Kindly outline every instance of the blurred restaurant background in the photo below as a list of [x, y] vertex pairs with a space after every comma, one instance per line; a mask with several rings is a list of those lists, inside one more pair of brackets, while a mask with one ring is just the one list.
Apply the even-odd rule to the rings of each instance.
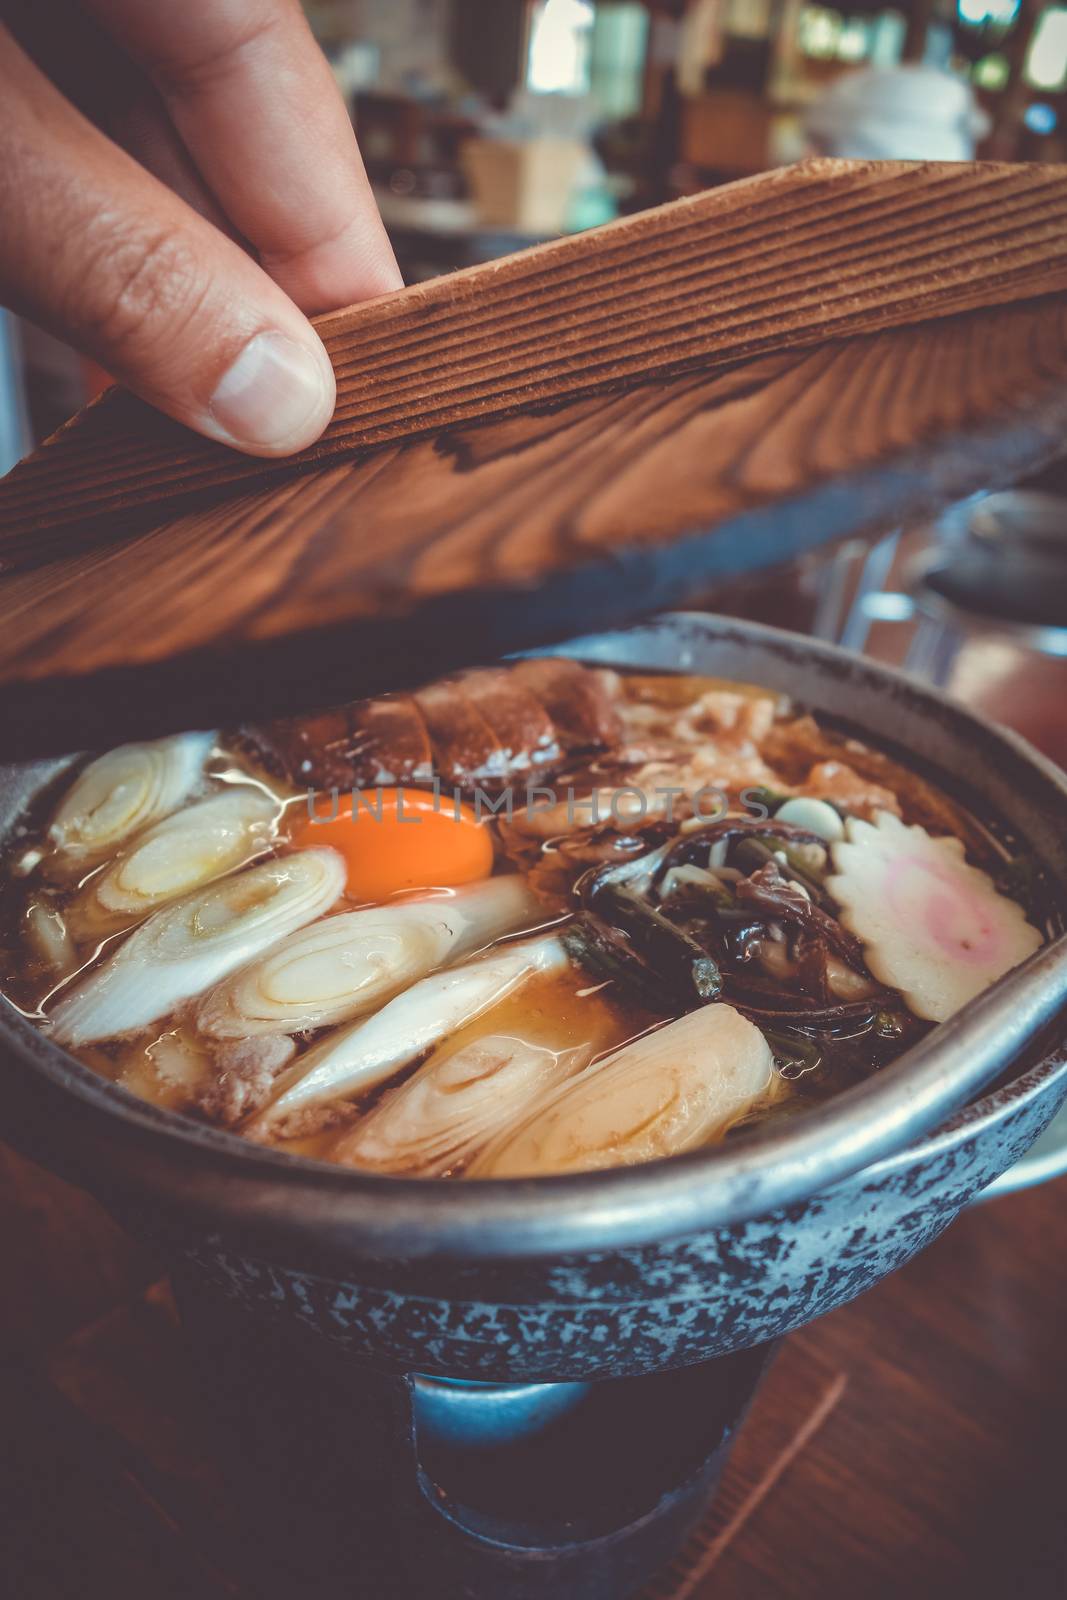
[[814, 154], [886, 158], [1062, 160], [1067, 156], [1067, 6], [1028, 0], [916, 0], [894, 7], [852, 0], [841, 10], [800, 0], [310, 0], [306, 8], [350, 104], [362, 146], [409, 281]]
[[[850, 0], [842, 10], [802, 0], [305, 0], [305, 9], [345, 97], [406, 281], [412, 283], [815, 154], [884, 159], [1067, 161], [1067, 4], [1036, 0], [914, 0], [888, 8], [877, 0]], [[11, 376], [17, 331], [0, 314], [0, 471], [63, 422], [103, 380], [31, 329], [20, 332], [23, 394], [16, 407]]]

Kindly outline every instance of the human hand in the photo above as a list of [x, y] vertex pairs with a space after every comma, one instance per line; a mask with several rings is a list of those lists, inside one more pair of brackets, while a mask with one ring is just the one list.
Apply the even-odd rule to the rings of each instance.
[[12, 28], [0, 32], [0, 300], [88, 354], [139, 395], [198, 432], [255, 455], [283, 456], [313, 443], [331, 418], [336, 396], [332, 365], [306, 315], [394, 290], [401, 282], [340, 94], [295, 0], [79, 0], [63, 4], [24, 0], [0, 5]]

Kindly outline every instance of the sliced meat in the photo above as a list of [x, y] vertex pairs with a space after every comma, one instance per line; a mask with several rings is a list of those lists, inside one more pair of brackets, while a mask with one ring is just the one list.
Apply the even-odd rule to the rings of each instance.
[[468, 696], [462, 692], [455, 680], [446, 680], [415, 693], [414, 700], [426, 723], [433, 750], [434, 770], [444, 781], [458, 786], [507, 778], [507, 767], [493, 728]]
[[820, 728], [812, 716], [804, 716], [775, 724], [761, 744], [763, 756], [788, 784], [805, 792], [807, 777], [817, 763], [840, 762], [858, 776], [887, 790], [895, 797], [898, 804], [884, 808], [901, 814], [906, 822], [919, 824], [934, 834], [956, 834], [978, 862], [990, 858], [989, 841], [966, 811], [914, 772], [902, 766], [891, 757], [860, 742]]
[[518, 680], [514, 671], [506, 667], [467, 672], [455, 680], [460, 690], [482, 715], [490, 726], [507, 769], [517, 773], [543, 769], [559, 761], [564, 753], [553, 721], [544, 705]]
[[433, 765], [429, 732], [414, 700], [407, 696], [388, 696], [358, 702], [308, 718], [278, 720], [261, 728], [246, 729], [246, 737], [266, 769], [294, 784], [344, 790], [396, 784], [428, 785], [432, 781]]
[[347, 749], [350, 773], [347, 783], [350, 787], [365, 788], [380, 785], [429, 785], [433, 778], [434, 764], [430, 733], [426, 721], [414, 699], [406, 695], [396, 695], [355, 702], [348, 710], [349, 727]]
[[560, 658], [541, 658], [517, 662], [511, 670], [516, 681], [542, 704], [554, 724], [557, 736], [567, 754], [610, 747], [621, 741], [622, 727], [619, 713], [605, 676], [579, 663]]
[[356, 702], [307, 719], [288, 719], [246, 731], [246, 737], [267, 769], [297, 785], [345, 789], [397, 784], [428, 787], [436, 775], [446, 785], [462, 788], [506, 784], [509, 780], [546, 772], [574, 755], [591, 754], [618, 744], [622, 730], [612, 686], [618, 684], [614, 675], [564, 660], [545, 660], [467, 672], [407, 695], [387, 695]]
[[758, 746], [770, 731], [775, 719], [775, 702], [773, 698], [715, 690], [703, 694], [682, 720], [686, 732], [692, 727], [697, 734], [705, 726], [718, 736], [731, 736], [735, 742], [747, 741]]
[[295, 1054], [296, 1046], [291, 1038], [279, 1036], [227, 1041], [214, 1048], [215, 1073], [200, 1098], [199, 1106], [205, 1118], [231, 1128], [266, 1102], [275, 1079]]
[[849, 764], [836, 760], [829, 760], [814, 764], [802, 786], [805, 795], [830, 801], [846, 812], [870, 820], [880, 811], [887, 811], [894, 815], [900, 816], [900, 806], [894, 793], [887, 788], [861, 776]]
[[331, 787], [346, 788], [351, 786], [351, 762], [348, 754], [349, 732], [347, 708], [337, 708], [311, 717], [278, 720], [263, 727], [253, 727], [243, 730], [243, 735], [256, 759], [274, 776], [298, 786]]

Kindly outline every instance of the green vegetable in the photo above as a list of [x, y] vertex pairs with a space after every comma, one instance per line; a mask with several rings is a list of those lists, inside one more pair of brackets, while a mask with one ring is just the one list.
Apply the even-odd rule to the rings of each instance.
[[823, 1054], [815, 1042], [805, 1037], [779, 1031], [773, 1031], [763, 1028], [762, 1032], [771, 1048], [779, 1072], [787, 1079], [794, 1079], [822, 1066]]

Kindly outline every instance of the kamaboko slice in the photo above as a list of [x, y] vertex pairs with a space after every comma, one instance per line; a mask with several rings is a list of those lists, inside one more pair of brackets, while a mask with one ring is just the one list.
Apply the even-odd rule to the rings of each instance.
[[572, 1046], [557, 1050], [525, 1038], [499, 1032], [451, 1048], [447, 1042], [353, 1128], [345, 1131], [328, 1153], [333, 1160], [367, 1170], [441, 1177], [470, 1160], [496, 1135], [522, 1118], [537, 1100], [584, 1065], [592, 1053], [592, 1047]]
[[942, 1022], [1037, 949], [1044, 940], [1017, 903], [1001, 894], [986, 873], [966, 862], [963, 842], [954, 837], [932, 837], [921, 825], [907, 825], [890, 813], [880, 812], [873, 823], [849, 818], [845, 838], [830, 847], [835, 873], [825, 885], [842, 909], [840, 921], [862, 941], [868, 970], [881, 982], [899, 991], [912, 1011], [921, 1018]]
[[371, 1017], [330, 1034], [299, 1058], [277, 1081], [273, 1100], [252, 1120], [246, 1131], [263, 1138], [284, 1121], [375, 1087], [464, 1025], [471, 1022], [540, 973], [564, 972], [570, 963], [560, 938], [548, 934], [504, 945], [476, 959], [428, 976], [389, 1002]]
[[202, 1033], [214, 1039], [244, 1038], [257, 1034], [290, 1034], [343, 1022], [365, 1014], [432, 971], [544, 917], [538, 902], [519, 875], [509, 875], [461, 888], [343, 913], [296, 933], [256, 963], [231, 976], [203, 1000], [196, 1021]]
[[131, 837], [177, 809], [200, 781], [215, 739], [214, 733], [189, 733], [152, 742], [122, 746], [90, 762], [60, 802], [48, 828], [48, 838], [53, 850], [45, 867], [51, 876], [68, 877], [110, 856]]
[[250, 785], [238, 785], [180, 809], [139, 835], [111, 864], [94, 875], [68, 910], [67, 924], [78, 938], [101, 937], [131, 924], [168, 903], [235, 870], [270, 847], [281, 808], [265, 791]]
[[758, 1029], [728, 1004], [712, 1002], [628, 1044], [591, 1065], [542, 1100], [523, 1123], [492, 1142], [467, 1170], [470, 1177], [519, 1177], [566, 1173], [637, 1164], [691, 1150], [712, 1140], [768, 1093], [775, 1079], [772, 1051]]
[[138, 1032], [199, 994], [279, 940], [326, 912], [344, 890], [346, 869], [340, 854], [325, 847], [292, 854], [232, 875], [153, 914], [72, 990], [63, 993], [49, 1015], [55, 1039], [72, 1047]]

